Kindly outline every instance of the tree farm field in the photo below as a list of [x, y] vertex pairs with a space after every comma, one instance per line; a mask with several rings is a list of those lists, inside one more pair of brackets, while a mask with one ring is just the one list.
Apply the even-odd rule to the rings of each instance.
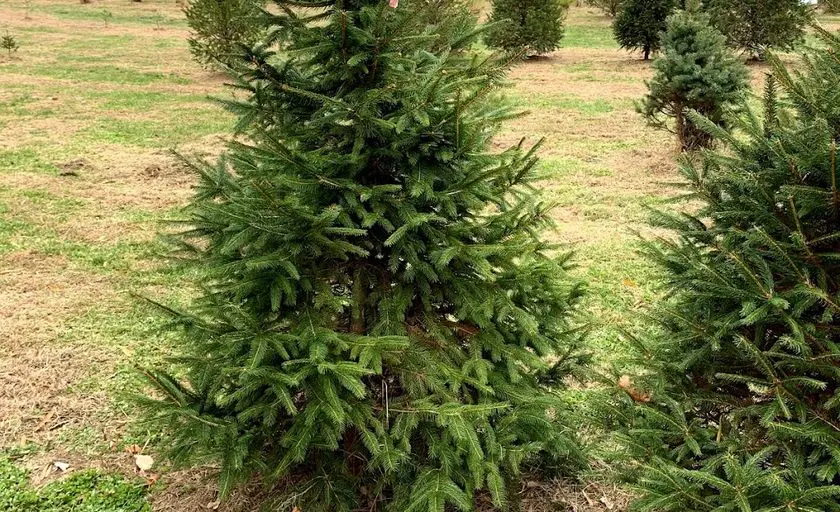
[[[252, 510], [246, 491], [219, 506], [210, 468], [167, 472], [165, 460], [151, 469], [138, 467], [136, 454], [156, 455], [157, 434], [139, 425], [131, 396], [141, 381], [137, 368], [156, 364], [173, 354], [174, 336], [160, 332], [163, 321], [135, 297], [144, 296], [175, 306], [186, 304], [194, 292], [192, 276], [165, 261], [166, 248], [159, 238], [191, 196], [194, 179], [172, 153], [212, 156], [222, 151], [235, 119], [208, 98], [230, 97], [223, 75], [206, 71], [192, 61], [187, 45], [188, 27], [175, 0], [96, 0], [86, 5], [74, 0], [3, 0], [0, 4], [0, 30], [13, 35], [21, 47], [14, 53], [0, 55], [0, 504], [10, 485], [3, 463], [25, 470], [28, 488], [37, 489], [87, 469], [123, 475], [131, 485], [141, 487], [150, 502], [129, 510]], [[639, 319], [658, 291], [650, 266], [635, 252], [639, 237], [656, 235], [646, 224], [648, 207], [669, 207], [668, 199], [677, 195], [676, 142], [667, 134], [648, 128], [633, 107], [652, 73], [649, 62], [618, 48], [612, 37], [610, 19], [591, 7], [571, 6], [561, 50], [514, 66], [505, 96], [527, 113], [503, 127], [494, 145], [500, 150], [525, 139], [533, 144], [542, 139], [540, 168], [547, 197], [556, 203], [557, 230], [549, 235], [576, 252], [577, 274], [589, 284], [585, 310], [592, 324], [588, 339], [597, 365], [608, 366], [626, 350], [621, 331], [642, 331]], [[622, 510], [622, 495], [607, 484], [534, 484], [531, 510]], [[751, 64], [754, 90], [760, 90], [766, 67]], [[826, 28], [840, 29], [840, 16], [821, 18]]]

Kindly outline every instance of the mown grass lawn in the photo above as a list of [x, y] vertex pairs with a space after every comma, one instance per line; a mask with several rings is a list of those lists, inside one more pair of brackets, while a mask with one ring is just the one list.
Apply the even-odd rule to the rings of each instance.
[[[125, 500], [125, 510], [144, 510], [149, 499], [155, 510], [195, 510], [215, 500], [210, 468], [169, 473], [163, 468], [137, 475], [132, 452], [155, 453], [156, 434], [138, 425], [129, 395], [140, 381], [135, 366], [157, 363], [171, 353], [174, 338], [158, 331], [160, 322], [132, 294], [146, 295], [176, 305], [187, 301], [191, 293], [190, 275], [161, 265], [162, 245], [155, 236], [188, 200], [193, 179], [169, 152], [212, 155], [221, 151], [234, 119], [206, 98], [227, 95], [223, 77], [203, 70], [191, 62], [186, 43], [187, 29], [178, 5], [168, 0], [99, 0], [84, 5], [75, 0], [8, 0], [0, 5], [0, 27], [14, 35], [22, 46], [14, 56], [0, 56], [0, 510], [53, 510], [110, 510], [100, 494]], [[648, 129], [634, 112], [633, 102], [643, 94], [651, 67], [614, 44], [607, 18], [588, 8], [573, 7], [568, 20], [564, 48], [550, 56], [522, 63], [511, 72], [510, 99], [531, 113], [505, 127], [498, 137], [499, 148], [525, 137], [534, 142], [544, 137], [541, 168], [547, 192], [556, 203], [557, 232], [550, 235], [575, 250], [579, 277], [590, 284], [586, 308], [593, 325], [590, 343], [598, 365], [609, 365], [627, 351], [619, 330], [644, 330], [640, 315], [657, 294], [653, 270], [635, 253], [639, 233], [652, 234], [645, 226], [646, 206], [660, 206], [673, 192], [675, 145], [669, 136]], [[607, 503], [587, 498], [592, 510], [606, 510]], [[245, 496], [227, 508], [250, 506]], [[10, 501], [20, 494], [37, 506]], [[840, 16], [823, 20], [832, 27], [840, 26]], [[757, 82], [762, 78], [762, 66], [751, 67]], [[66, 473], [57, 468], [56, 461], [69, 464]], [[81, 509], [79, 503], [97, 504], [99, 508]]]

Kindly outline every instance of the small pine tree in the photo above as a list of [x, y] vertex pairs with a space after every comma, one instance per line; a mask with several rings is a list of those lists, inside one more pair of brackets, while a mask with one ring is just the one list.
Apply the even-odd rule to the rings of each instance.
[[748, 83], [748, 73], [746, 68], [726, 47], [724, 37], [709, 24], [708, 15], [679, 11], [668, 18], [666, 31], [662, 41], [662, 54], [654, 63], [655, 75], [648, 84], [649, 92], [636, 108], [652, 126], [668, 129], [671, 119], [675, 122], [675, 130], [683, 150], [691, 150], [709, 146], [712, 141], [711, 135], [694, 124], [688, 116], [689, 111], [696, 111], [718, 126], [724, 126], [724, 112], [733, 106], [740, 104]]
[[[636, 506], [639, 511], [677, 512], [706, 510], [840, 512], [840, 261], [837, 256], [840, 237], [840, 163], [837, 156], [840, 137], [840, 97], [837, 93], [837, 78], [840, 74], [840, 38], [820, 30], [826, 49], [812, 50], [800, 72], [792, 76], [780, 61], [773, 59], [774, 75], [766, 87], [764, 120], [749, 112], [738, 125], [738, 134], [718, 133], [728, 144], [727, 151], [706, 153], [700, 163], [685, 158], [681, 170], [689, 182], [690, 198], [701, 203], [697, 213], [659, 217], [676, 235], [647, 245], [649, 254], [662, 270], [670, 300], [662, 303], [656, 314], [664, 331], [661, 343], [645, 348], [641, 362], [648, 374], [621, 382], [626, 409], [616, 408], [609, 417], [625, 425], [624, 439], [633, 459], [626, 473], [641, 494]], [[786, 97], [784, 102], [777, 98], [777, 81]]]
[[213, 461], [221, 466], [221, 495], [256, 474], [267, 484], [285, 479], [294, 505], [305, 511], [385, 510], [390, 511], [473, 510], [479, 498], [507, 511], [507, 488], [514, 487], [522, 462], [543, 452], [571, 462], [580, 456], [572, 425], [564, 425], [566, 406], [546, 385], [561, 388], [577, 367], [577, 342], [572, 315], [582, 289], [567, 276], [568, 258], [539, 235], [551, 220], [535, 186], [534, 151], [520, 145], [498, 154], [488, 153], [496, 126], [517, 114], [491, 95], [503, 80], [509, 61], [496, 54], [479, 56], [469, 49], [482, 32], [466, 9], [452, 14], [459, 17], [428, 26], [434, 1], [404, 0], [398, 5], [380, 0], [290, 2], [281, 1], [270, 40], [250, 51], [238, 85], [250, 98], [226, 104], [240, 115], [239, 129], [249, 142], [234, 144], [218, 164], [193, 164], [201, 181], [185, 222], [193, 227], [180, 238], [206, 290], [190, 312], [168, 311], [184, 330], [178, 378], [158, 371], [147, 372], [159, 398], [146, 401], [152, 421], [166, 432], [175, 462]]
[[762, 60], [768, 50], [789, 51], [804, 38], [806, 27], [813, 17], [813, 9], [800, 0], [708, 0], [707, 7], [712, 16], [712, 23], [725, 35], [730, 46], [745, 52], [753, 59]]
[[194, 59], [205, 67], [226, 69], [243, 56], [244, 48], [249, 48], [259, 41], [265, 30], [265, 23], [263, 19], [264, 0], [190, 0], [185, 6], [184, 11], [191, 33], [188, 43]]
[[9, 55], [18, 50], [20, 46], [15, 37], [11, 35], [7, 30], [5, 34], [0, 40], [0, 48], [6, 49]]
[[527, 55], [537, 55], [547, 53], [559, 48], [564, 32], [564, 22], [568, 4], [563, 0], [492, 0], [492, 10], [490, 22], [494, 24], [485, 39], [488, 46], [514, 52], [523, 51]]
[[619, 13], [613, 23], [613, 30], [616, 40], [622, 48], [642, 51], [644, 59], [648, 60], [653, 52], [659, 50], [661, 39], [661, 34], [665, 30], [667, 18], [676, 6], [675, 0], [625, 0]]

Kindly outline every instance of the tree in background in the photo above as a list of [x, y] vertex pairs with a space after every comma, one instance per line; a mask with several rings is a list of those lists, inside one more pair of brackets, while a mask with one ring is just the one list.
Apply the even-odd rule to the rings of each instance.
[[833, 14], [840, 13], [840, 0], [823, 0], [819, 2], [819, 6], [822, 8], [825, 13], [829, 14]]
[[588, 0], [587, 4], [598, 8], [604, 12], [607, 16], [615, 17], [620, 11], [623, 4], [624, 0]]
[[151, 421], [166, 433], [173, 461], [219, 463], [222, 495], [256, 474], [267, 484], [281, 482], [289, 487], [283, 507], [311, 511], [387, 510], [405, 512], [473, 509], [477, 500], [509, 511], [507, 487], [515, 486], [520, 465], [541, 453], [572, 464], [581, 459], [573, 425], [566, 425], [568, 406], [545, 383], [561, 389], [578, 366], [578, 336], [573, 315], [582, 287], [567, 276], [568, 258], [540, 235], [550, 224], [549, 208], [535, 188], [535, 149], [518, 145], [499, 154], [487, 152], [498, 124], [518, 114], [494, 99], [510, 60], [469, 51], [482, 32], [466, 9], [429, 26], [431, 2], [367, 0], [279, 2], [280, 13], [272, 18], [272, 44], [254, 46], [237, 86], [250, 98], [227, 105], [240, 116], [238, 127], [246, 142], [235, 143], [217, 164], [194, 163], [201, 181], [184, 222], [191, 228], [180, 237], [190, 267], [199, 273], [204, 292], [188, 312], [167, 310], [184, 332], [174, 373], [147, 371], [156, 392], [147, 402]]
[[492, 25], [485, 39], [488, 46], [514, 52], [523, 52], [527, 55], [535, 55], [547, 53], [559, 48], [564, 32], [564, 21], [569, 2], [565, 0], [492, 0], [492, 12], [489, 21]]
[[188, 41], [192, 55], [196, 61], [208, 68], [227, 68], [241, 58], [244, 53], [244, 48], [249, 48], [260, 40], [266, 28], [266, 23], [263, 19], [264, 0], [190, 0], [184, 9], [185, 14], [192, 33]]
[[666, 20], [676, 5], [675, 0], [625, 0], [619, 13], [613, 23], [613, 29], [616, 40], [622, 48], [633, 50], [642, 50], [645, 60], [648, 60], [653, 52], [659, 49], [661, 41], [661, 33], [666, 29]]
[[717, 30], [710, 26], [708, 16], [703, 14], [680, 11], [668, 17], [667, 27], [662, 40], [662, 54], [653, 64], [655, 75], [648, 84], [649, 92], [636, 108], [652, 126], [670, 129], [669, 123], [674, 121], [674, 129], [683, 150], [691, 150], [709, 146], [712, 141], [711, 135], [699, 127], [687, 116], [692, 109], [720, 127], [724, 127], [724, 113], [734, 105], [740, 105], [748, 85], [748, 73], [746, 67], [726, 48], [725, 39]]
[[805, 28], [813, 16], [813, 9], [800, 0], [709, 0], [707, 7], [712, 16], [712, 23], [725, 35], [730, 46], [745, 52], [753, 59], [762, 60], [768, 50], [788, 51], [793, 49], [796, 44], [802, 40], [805, 34]]
[[[660, 221], [676, 233], [647, 245], [650, 257], [660, 266], [670, 300], [662, 302], [653, 317], [661, 320], [662, 342], [642, 348], [640, 363], [647, 373], [620, 381], [625, 407], [611, 410], [610, 418], [626, 427], [624, 441], [633, 456], [627, 472], [641, 496], [636, 505], [640, 511], [675, 512], [707, 510], [833, 512], [840, 510], [840, 265], [837, 255], [840, 238], [840, 174], [840, 97], [837, 92], [839, 37], [820, 30], [826, 49], [811, 50], [798, 73], [792, 77], [781, 62], [772, 58], [775, 78], [768, 80], [763, 120], [748, 112], [738, 125], [737, 135], [718, 129], [718, 136], [727, 143], [726, 151], [705, 154], [700, 163], [686, 157], [682, 165], [690, 198], [702, 206], [692, 214], [660, 215]], [[778, 83], [787, 97], [778, 99]]]

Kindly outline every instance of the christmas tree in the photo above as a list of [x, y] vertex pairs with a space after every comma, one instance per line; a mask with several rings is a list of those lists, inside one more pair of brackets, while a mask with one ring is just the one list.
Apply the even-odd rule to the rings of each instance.
[[811, 50], [799, 72], [791, 76], [782, 63], [773, 58], [774, 76], [767, 81], [763, 117], [747, 112], [732, 136], [709, 121], [705, 126], [727, 143], [726, 151], [707, 152], [702, 160], [685, 159], [681, 169], [688, 181], [689, 197], [700, 209], [688, 214], [659, 216], [662, 224], [675, 230], [676, 237], [665, 237], [648, 245], [648, 253], [662, 268], [667, 296], [653, 316], [661, 320], [662, 342], [643, 348], [639, 363], [647, 370], [642, 376], [621, 379], [625, 407], [612, 410], [611, 419], [626, 427], [624, 439], [632, 457], [627, 474], [640, 492], [639, 511], [840, 511], [840, 292], [838, 246], [840, 239], [840, 170], [837, 145], [840, 140], [840, 97], [838, 89], [840, 38], [820, 30], [825, 49]]
[[708, 0], [708, 8], [712, 16], [712, 22], [727, 38], [729, 45], [743, 51], [755, 59], [762, 60], [766, 52], [771, 49], [782, 51], [792, 50], [796, 44], [803, 39], [806, 27], [813, 15], [813, 8], [801, 0]]
[[740, 104], [747, 86], [748, 73], [744, 65], [732, 55], [725, 44], [725, 38], [710, 25], [706, 15], [683, 11], [679, 11], [668, 18], [666, 31], [662, 40], [663, 54], [653, 64], [655, 75], [648, 84], [649, 92], [638, 106], [639, 112], [655, 127], [670, 129], [669, 122], [674, 119], [674, 128], [683, 150], [690, 150], [709, 146], [713, 140], [710, 134], [694, 125], [688, 115], [691, 110], [697, 112], [718, 126], [724, 127], [724, 113], [734, 106]]
[[567, 3], [563, 0], [492, 0], [491, 28], [486, 38], [486, 43], [492, 47], [514, 52], [523, 52], [527, 55], [535, 55], [547, 53], [559, 48], [564, 32], [563, 23], [566, 15]]
[[676, 5], [675, 0], [625, 0], [622, 4], [619, 12], [613, 23], [613, 30], [616, 40], [622, 48], [633, 50], [642, 50], [645, 61], [649, 59], [652, 53], [660, 48], [661, 34], [666, 28], [666, 20]]
[[493, 98], [510, 62], [496, 54], [474, 54], [469, 49], [482, 32], [466, 9], [442, 17], [429, 11], [441, 1], [321, 0], [310, 2], [280, 0], [269, 38], [250, 53], [237, 86], [248, 99], [226, 105], [240, 116], [238, 131], [246, 136], [214, 164], [194, 163], [201, 180], [184, 222], [191, 227], [179, 237], [189, 266], [199, 273], [204, 292], [189, 311], [167, 310], [183, 332], [178, 365], [170, 371], [147, 371], [155, 390], [146, 402], [152, 423], [161, 427], [175, 463], [219, 463], [222, 495], [253, 477], [287, 486], [287, 505], [310, 511], [386, 510], [411, 511], [472, 510], [479, 498], [507, 511], [506, 489], [515, 483], [521, 463], [541, 454], [570, 461], [581, 456], [571, 426], [564, 426], [564, 404], [555, 392], [578, 367], [577, 334], [573, 315], [582, 287], [567, 277], [568, 257], [540, 234], [550, 224], [549, 207], [535, 188], [535, 150], [520, 144], [501, 153], [487, 152], [497, 125], [518, 114]]

